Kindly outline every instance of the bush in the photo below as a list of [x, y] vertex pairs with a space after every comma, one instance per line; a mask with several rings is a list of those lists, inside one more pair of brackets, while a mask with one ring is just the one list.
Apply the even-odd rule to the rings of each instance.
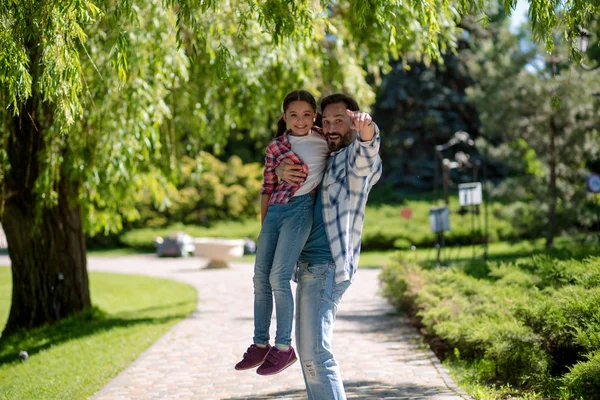
[[262, 166], [257, 163], [253, 164], [243, 164], [238, 157], [232, 156], [227, 162], [223, 162], [208, 153], [204, 153], [199, 161], [185, 156], [181, 161], [180, 181], [175, 192], [170, 192], [168, 197], [160, 204], [154, 204], [152, 194], [149, 189], [140, 195], [140, 201], [136, 207], [141, 217], [131, 226], [135, 228], [158, 228], [177, 223], [207, 226], [220, 220], [243, 219], [257, 218], [260, 211], [260, 190], [262, 182]]
[[[600, 356], [600, 257], [591, 257], [584, 260], [559, 260], [544, 256], [535, 256], [517, 263], [488, 263], [487, 275], [482, 275], [483, 269], [479, 268], [475, 277], [458, 268], [427, 270], [400, 261], [386, 267], [381, 274], [384, 295], [398, 308], [418, 315], [423, 328], [456, 351], [446, 349], [442, 354], [459, 354], [473, 368], [482, 368], [472, 375], [485, 382], [495, 382], [512, 385], [529, 390], [539, 390], [551, 398], [576, 396], [585, 399], [598, 399]], [[556, 381], [563, 383], [563, 389], [557, 389]]]
[[400, 263], [388, 268], [384, 268], [379, 275], [379, 280], [383, 283], [382, 288], [382, 293], [384, 297], [388, 299], [393, 306], [402, 311], [407, 312], [411, 311], [414, 306], [416, 298], [421, 288], [425, 284], [424, 279], [420, 269], [412, 264], [404, 263]]
[[[436, 235], [432, 233], [429, 220], [429, 209], [433, 206], [432, 202], [425, 199], [417, 198], [407, 200], [400, 204], [375, 204], [367, 207], [362, 237], [362, 247], [364, 251], [398, 249], [409, 249], [413, 245], [419, 248], [424, 247], [432, 247], [436, 242]], [[477, 244], [483, 243], [483, 209], [479, 215], [458, 215], [459, 205], [458, 198], [454, 197], [450, 199], [450, 223], [451, 231], [445, 233], [445, 242], [447, 246]], [[512, 235], [512, 229], [509, 223], [494, 216], [492, 209], [502, 207], [494, 202], [490, 207], [489, 217], [488, 242], [493, 242]], [[402, 218], [400, 214], [403, 208], [411, 208], [413, 217], [409, 219]]]
[[568, 399], [576, 398], [593, 399], [600, 399], [600, 351], [596, 351], [586, 355], [587, 360], [579, 362], [572, 366], [567, 374], [565, 374], [562, 380], [563, 386], [561, 392], [563, 398]]
[[592, 350], [600, 349], [600, 288], [589, 289], [578, 286], [566, 286], [559, 289], [550, 288], [544, 291], [542, 296], [536, 301], [524, 305], [515, 309], [515, 316], [541, 337], [541, 345], [554, 361], [553, 374], [562, 374], [569, 366], [582, 359], [583, 355]]
[[421, 290], [416, 302], [423, 325], [445, 340], [452, 346], [458, 348], [464, 357], [484, 359], [494, 364], [494, 375], [488, 378], [500, 379], [506, 382], [518, 384], [526, 384], [543, 378], [547, 373], [549, 361], [539, 346], [541, 339], [530, 328], [513, 317], [514, 308], [529, 301], [529, 297], [517, 286], [500, 286], [468, 276], [457, 270], [450, 269], [445, 271], [427, 271], [429, 284]]

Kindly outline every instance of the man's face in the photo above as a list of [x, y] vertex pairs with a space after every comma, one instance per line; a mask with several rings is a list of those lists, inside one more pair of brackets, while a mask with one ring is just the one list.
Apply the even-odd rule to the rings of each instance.
[[356, 136], [352, 128], [352, 120], [346, 113], [347, 106], [344, 102], [328, 104], [323, 111], [323, 129], [330, 151], [334, 152], [346, 147], [356, 140]]

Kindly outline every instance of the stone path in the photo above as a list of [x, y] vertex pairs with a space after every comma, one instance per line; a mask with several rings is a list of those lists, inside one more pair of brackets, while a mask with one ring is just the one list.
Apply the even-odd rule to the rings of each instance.
[[[90, 270], [166, 277], [189, 283], [198, 290], [198, 307], [194, 313], [174, 327], [145, 352], [131, 365], [94, 396], [94, 400], [147, 399], [230, 399], [307, 399], [298, 362], [280, 374], [269, 377], [258, 376], [253, 370], [238, 372], [232, 368], [250, 343], [253, 329], [253, 312], [252, 265], [247, 263], [233, 263], [230, 269], [203, 269], [206, 261], [198, 258], [176, 259], [159, 259], [151, 255], [111, 258], [89, 257], [88, 264]], [[378, 294], [378, 270], [362, 268], [341, 302], [335, 327], [333, 349], [341, 368], [348, 399], [424, 399], [453, 400], [469, 398], [458, 390], [431, 351], [423, 346], [420, 336], [404, 317], [391, 315], [392, 309]]]

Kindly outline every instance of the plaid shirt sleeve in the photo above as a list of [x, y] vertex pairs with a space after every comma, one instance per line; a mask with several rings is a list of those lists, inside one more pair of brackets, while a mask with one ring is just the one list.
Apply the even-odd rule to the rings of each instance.
[[299, 185], [291, 185], [277, 177], [275, 170], [283, 159], [288, 158], [295, 164], [301, 165], [304, 173], [308, 174], [308, 169], [306, 165], [291, 149], [291, 146], [287, 136], [281, 136], [272, 140], [267, 147], [266, 152], [263, 185], [261, 189], [261, 194], [271, 194], [269, 204], [280, 203], [287, 203], [293, 196], [299, 187]]
[[276, 154], [277, 150], [277, 142], [271, 141], [266, 149], [265, 162], [264, 173], [264, 177], [263, 184], [261, 190], [261, 195], [266, 194], [272, 194], [276, 187], [278, 183], [278, 178], [275, 172], [275, 168], [278, 166]]
[[362, 141], [358, 138], [356, 144], [348, 156], [349, 158], [349, 168], [358, 176], [367, 176], [371, 172], [374, 165], [379, 159], [380, 139], [379, 128], [375, 123], [375, 133], [373, 138], [368, 141]]

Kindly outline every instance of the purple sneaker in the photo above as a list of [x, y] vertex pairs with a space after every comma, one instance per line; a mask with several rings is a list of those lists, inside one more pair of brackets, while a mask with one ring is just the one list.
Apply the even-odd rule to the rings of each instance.
[[263, 364], [271, 348], [271, 346], [267, 344], [266, 347], [260, 347], [253, 343], [247, 350], [244, 354], [242, 360], [236, 364], [235, 369], [238, 370], [245, 370], [253, 368]]
[[274, 346], [273, 346], [269, 352], [264, 362], [257, 370], [257, 374], [262, 375], [273, 375], [278, 373], [282, 371], [297, 361], [297, 358], [294, 349], [290, 346], [289, 350], [285, 351], [280, 350]]

